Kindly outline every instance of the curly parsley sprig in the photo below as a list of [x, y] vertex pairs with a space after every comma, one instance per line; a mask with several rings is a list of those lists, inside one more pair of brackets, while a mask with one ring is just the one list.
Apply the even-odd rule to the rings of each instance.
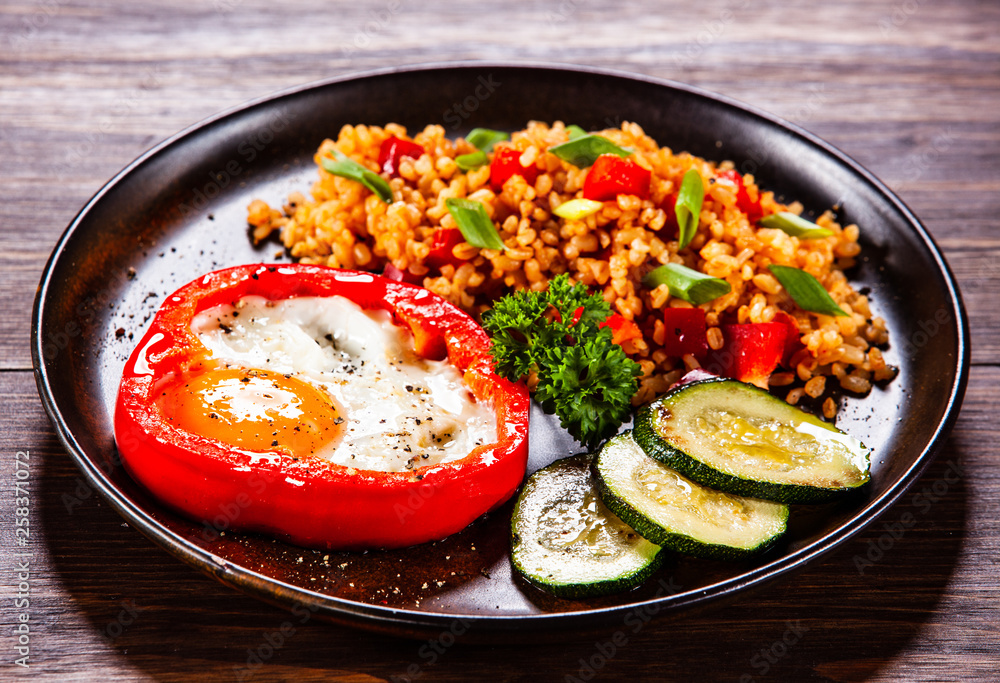
[[636, 377], [641, 374], [640, 366], [629, 358], [620, 346], [613, 342], [611, 328], [601, 326], [611, 313], [609, 305], [598, 295], [590, 294], [582, 284], [571, 284], [566, 274], [553, 278], [546, 292], [519, 291], [503, 297], [483, 317], [483, 325], [492, 338], [491, 351], [498, 374], [515, 382], [535, 371], [538, 381], [534, 397], [547, 413], [558, 415], [564, 428], [581, 443], [591, 449], [613, 434], [630, 415], [630, 401], [636, 390]]

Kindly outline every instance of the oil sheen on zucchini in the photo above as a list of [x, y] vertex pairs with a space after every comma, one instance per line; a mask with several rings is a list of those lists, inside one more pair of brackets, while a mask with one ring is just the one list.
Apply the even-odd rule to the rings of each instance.
[[682, 386], [639, 411], [635, 423], [635, 439], [650, 456], [672, 467], [698, 483], [726, 492], [787, 503], [812, 503], [825, 501], [863, 485], [869, 480], [869, 450], [861, 442], [813, 416], [754, 386], [731, 380], [711, 380]]
[[607, 594], [631, 589], [647, 578], [660, 564], [660, 547], [644, 539], [604, 506], [593, 485], [590, 469], [592, 455], [577, 455], [557, 461], [533, 474], [526, 483], [519, 497], [512, 518], [512, 562], [517, 571], [530, 583], [557, 596], [575, 598]]
[[644, 537], [655, 543], [678, 552], [707, 559], [740, 560], [766, 550], [786, 531], [789, 508], [782, 504], [723, 493], [697, 484], [662, 463], [652, 459], [638, 446], [628, 432], [610, 439], [601, 451], [594, 468], [599, 492], [606, 505]]

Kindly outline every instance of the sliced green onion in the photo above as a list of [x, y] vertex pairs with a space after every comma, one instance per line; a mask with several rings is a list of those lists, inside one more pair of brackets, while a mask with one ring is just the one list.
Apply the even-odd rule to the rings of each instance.
[[556, 215], [569, 220], [579, 220], [600, 211], [603, 206], [602, 202], [582, 198], [578, 198], [567, 201], [553, 211]]
[[696, 306], [713, 300], [730, 292], [732, 288], [727, 281], [712, 277], [682, 265], [670, 263], [659, 267], [648, 273], [642, 281], [645, 286], [651, 289], [664, 284], [668, 286], [671, 295], [684, 300]]
[[338, 150], [334, 149], [333, 154], [335, 159], [324, 157], [321, 161], [323, 168], [331, 174], [357, 181], [370, 190], [385, 203], [391, 203], [393, 199], [392, 191], [388, 182], [376, 173], [367, 169], [360, 164], [354, 161]]
[[849, 316], [833, 299], [821, 283], [812, 275], [798, 268], [778, 265], [769, 265], [769, 269], [800, 308], [807, 311], [839, 317]]
[[476, 152], [457, 156], [455, 160], [456, 165], [463, 171], [470, 171], [485, 165], [490, 162], [485, 151], [480, 150]]
[[795, 214], [788, 212], [779, 212], [759, 219], [759, 224], [767, 228], [779, 229], [788, 234], [803, 239], [813, 239], [833, 236], [833, 231], [819, 226]]
[[631, 152], [620, 147], [602, 136], [591, 134], [584, 134], [565, 143], [552, 147], [548, 151], [579, 168], [586, 168], [592, 165], [601, 154], [614, 154], [623, 158], [630, 156]]
[[445, 202], [447, 209], [456, 222], [466, 242], [476, 247], [488, 249], [503, 250], [505, 246], [482, 203], [478, 201], [460, 198], [447, 198]]
[[682, 249], [690, 243], [696, 233], [704, 197], [704, 186], [700, 173], [695, 169], [690, 169], [686, 173], [682, 181], [675, 204], [675, 214], [679, 228], [679, 248]]
[[566, 129], [568, 133], [570, 141], [574, 140], [580, 137], [586, 136], [587, 132], [583, 128], [579, 126], [574, 124], [567, 127]]
[[465, 141], [483, 152], [490, 152], [496, 143], [502, 141], [509, 139], [508, 133], [491, 129], [481, 128], [475, 128], [465, 137]]

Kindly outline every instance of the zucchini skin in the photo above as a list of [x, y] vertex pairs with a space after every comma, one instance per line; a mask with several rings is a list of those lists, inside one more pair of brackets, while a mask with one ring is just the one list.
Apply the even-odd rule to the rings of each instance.
[[[649, 456], [665, 464], [698, 483], [723, 492], [788, 504], [792, 503], [813, 504], [822, 503], [842, 497], [846, 494], [863, 489], [871, 481], [869, 476], [857, 486], [833, 488], [818, 487], [801, 484], [790, 484], [755, 480], [724, 472], [711, 467], [673, 446], [656, 431], [654, 424], [655, 415], [662, 401], [692, 387], [737, 381], [728, 379], [711, 379], [683, 385], [637, 411], [634, 424], [633, 435], [636, 441]], [[781, 401], [767, 392], [753, 385], [745, 385], [749, 389], [758, 392], [771, 401]]]
[[719, 560], [733, 562], [745, 560], [764, 553], [777, 544], [787, 530], [787, 522], [790, 510], [785, 505], [782, 520], [784, 527], [781, 532], [769, 538], [752, 548], [742, 548], [700, 541], [684, 534], [668, 531], [652, 521], [623, 497], [614, 492], [602, 476], [595, 457], [592, 467], [595, 484], [604, 504], [621, 519], [649, 541], [680, 554], [711, 560]]
[[[660, 568], [667, 554], [661, 550], [644, 566], [631, 573], [621, 574], [613, 578], [586, 582], [568, 583], [549, 582], [539, 578], [520, 563], [518, 550], [519, 544], [532, 541], [522, 538], [518, 527], [524, 524], [530, 524], [536, 521], [527, 519], [523, 507], [537, 479], [545, 475], [545, 471], [556, 466], [578, 465], [590, 474], [592, 461], [596, 461], [596, 457], [586, 454], [581, 454], [559, 460], [539, 470], [530, 476], [517, 500], [511, 519], [511, 562], [517, 574], [529, 584], [556, 597], [567, 599], [580, 599], [608, 595], [634, 589], [643, 583], [656, 571]], [[646, 536], [638, 534], [648, 541]]]

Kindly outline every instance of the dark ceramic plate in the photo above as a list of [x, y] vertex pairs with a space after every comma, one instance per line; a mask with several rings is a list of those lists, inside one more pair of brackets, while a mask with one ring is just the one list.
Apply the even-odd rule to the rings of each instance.
[[[564, 68], [470, 64], [383, 71], [305, 86], [213, 118], [155, 147], [111, 180], [81, 211], [56, 246], [42, 279], [33, 316], [33, 359], [40, 395], [64, 445], [89, 480], [130, 523], [170, 553], [224, 583], [272, 603], [380, 631], [423, 637], [468, 630], [470, 638], [536, 636], [618, 624], [640, 605], [662, 614], [674, 614], [729, 597], [800, 567], [858, 532], [896, 500], [923, 470], [957, 417], [968, 374], [968, 330], [957, 287], [939, 250], [918, 220], [887, 188], [849, 158], [804, 131], [737, 102], [679, 84], [622, 74]], [[863, 257], [850, 275], [857, 286], [870, 288], [874, 309], [888, 321], [892, 343], [886, 358], [900, 367], [899, 379], [864, 398], [843, 398], [837, 424], [874, 448], [872, 486], [861, 496], [830, 507], [795, 509], [787, 541], [759, 561], [741, 565], [675, 560], [638, 590], [582, 602], [551, 598], [512, 577], [507, 554], [510, 504], [444, 541], [397, 551], [356, 553], [312, 552], [256, 535], [216, 534], [210, 524], [194, 524], [165, 510], [130, 479], [116, 461], [111, 419], [120, 370], [164, 295], [206, 271], [238, 263], [278, 260], [274, 243], [255, 249], [246, 237], [245, 206], [257, 196], [279, 206], [292, 190], [308, 191], [317, 173], [311, 159], [319, 143], [346, 124], [399, 122], [413, 131], [435, 122], [457, 136], [476, 126], [513, 130], [532, 120], [573, 122], [591, 130], [634, 120], [662, 145], [716, 160], [730, 159], [780, 197], [800, 200], [811, 214], [838, 205], [842, 222], [861, 225]], [[573, 450], [565, 435], [542, 419], [532, 426], [531, 470]], [[220, 509], [219, 525], [239, 513]]]

